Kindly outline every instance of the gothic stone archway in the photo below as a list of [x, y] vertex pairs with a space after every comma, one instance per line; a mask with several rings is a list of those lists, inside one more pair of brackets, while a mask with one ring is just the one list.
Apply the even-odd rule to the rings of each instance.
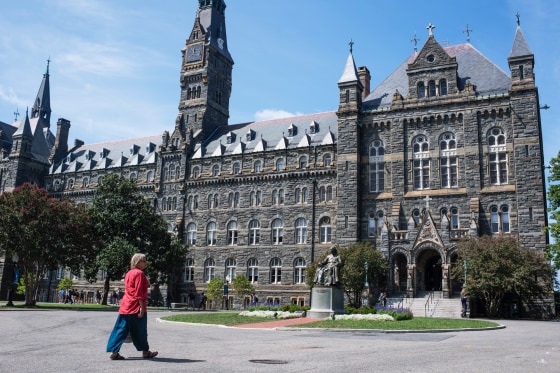
[[416, 280], [417, 278], [416, 287], [416, 293], [423, 291], [442, 291], [443, 275], [443, 260], [440, 254], [436, 249], [429, 248], [424, 250], [418, 255], [416, 263]]

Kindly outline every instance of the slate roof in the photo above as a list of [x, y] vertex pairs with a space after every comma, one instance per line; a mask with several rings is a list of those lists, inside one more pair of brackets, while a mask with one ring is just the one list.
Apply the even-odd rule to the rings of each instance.
[[[23, 133], [33, 138], [31, 153], [34, 159], [38, 160], [44, 163], [48, 163], [51, 150], [53, 148], [55, 140], [55, 135], [48, 129], [39, 124], [39, 118], [30, 118], [26, 115], [23, 120], [16, 121], [11, 124], [0, 122], [0, 129], [2, 133], [0, 137], [0, 148], [5, 147], [8, 151], [8, 155], [11, 151], [14, 135]], [[40, 132], [36, 132], [38, 128]]]
[[[480, 95], [507, 93], [510, 87], [511, 79], [504, 71], [485, 56], [469, 43], [446, 47], [444, 49], [451, 57], [455, 57], [458, 65], [458, 89], [463, 90], [467, 81], [470, 81], [476, 88], [476, 92]], [[408, 94], [408, 77], [406, 71], [409, 63], [413, 62], [418, 54], [416, 51], [400, 65], [366, 97], [363, 103], [363, 110], [374, 110], [390, 108], [393, 95], [397, 89], [405, 99]]]
[[51, 173], [56, 174], [67, 172], [74, 172], [145, 164], [153, 164], [157, 160], [155, 155], [158, 148], [162, 143], [162, 135], [151, 136], [122, 140], [93, 144], [83, 145], [69, 153], [62, 163], [51, 166]]
[[512, 45], [512, 49], [508, 57], [510, 58], [529, 56], [534, 55], [530, 49], [522, 31], [519, 25], [516, 30], [516, 34]]
[[336, 143], [337, 133], [337, 116], [335, 112], [304, 115], [264, 121], [246, 123], [221, 127], [204, 143], [198, 147], [193, 158], [233, 155], [243, 153], [243, 154], [284, 149], [292, 149], [320, 145], [332, 144]]

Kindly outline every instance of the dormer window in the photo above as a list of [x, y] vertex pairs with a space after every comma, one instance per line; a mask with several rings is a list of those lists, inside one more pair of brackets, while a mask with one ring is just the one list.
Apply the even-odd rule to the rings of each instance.
[[133, 155], [137, 154], [138, 151], [140, 147], [137, 145], [132, 145], [130, 149], [130, 154]]
[[310, 125], [310, 133], [313, 134], [318, 132], [319, 130], [318, 125], [314, 120]]
[[233, 132], [229, 132], [227, 135], [227, 144], [230, 144], [235, 142], [235, 133]]
[[85, 157], [87, 161], [88, 161], [94, 158], [95, 153], [91, 151], [87, 151], [89, 152], [86, 152]]
[[254, 131], [250, 129], [246, 134], [246, 141], [252, 141], [254, 138], [255, 131], [254, 133]]
[[297, 135], [297, 128], [293, 123], [289, 126], [288, 131], [288, 135], [289, 137], [293, 137], [293, 136]]
[[154, 144], [150, 142], [146, 146], [146, 153], [149, 153], [153, 152], [155, 148], [155, 144]]

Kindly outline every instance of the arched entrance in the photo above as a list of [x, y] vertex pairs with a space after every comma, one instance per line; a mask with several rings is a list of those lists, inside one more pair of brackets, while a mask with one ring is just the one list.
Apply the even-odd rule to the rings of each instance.
[[426, 249], [419, 255], [417, 262], [417, 277], [418, 281], [416, 291], [442, 291], [443, 265], [442, 257], [438, 251], [434, 249]]

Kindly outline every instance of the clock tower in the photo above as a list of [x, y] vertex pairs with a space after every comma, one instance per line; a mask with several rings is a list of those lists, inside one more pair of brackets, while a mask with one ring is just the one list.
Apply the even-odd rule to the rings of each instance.
[[233, 61], [228, 49], [225, 20], [225, 11], [226, 5], [223, 0], [199, 0], [199, 6], [193, 28], [182, 51], [182, 63], [180, 79], [181, 95], [178, 109], [179, 113], [177, 121], [183, 133], [191, 133], [193, 142], [202, 142], [217, 128], [228, 124], [229, 112], [229, 101], [231, 93]]

